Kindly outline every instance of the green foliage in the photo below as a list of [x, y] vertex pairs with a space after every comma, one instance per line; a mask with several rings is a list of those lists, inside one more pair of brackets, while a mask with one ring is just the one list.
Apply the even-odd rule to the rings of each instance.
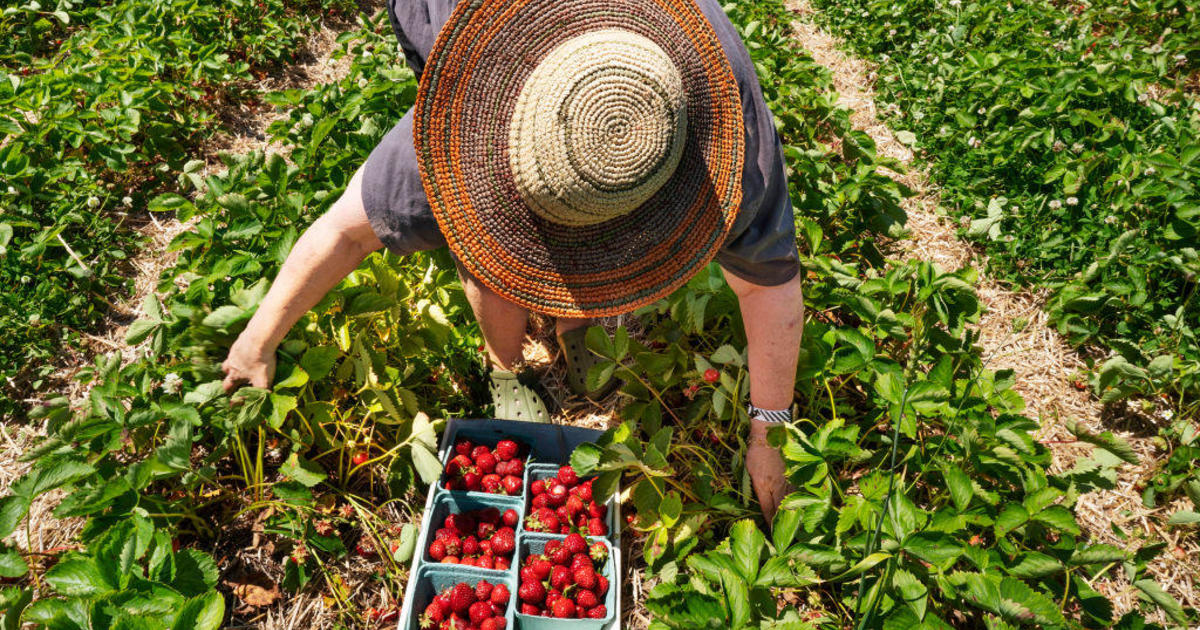
[[[598, 474], [594, 492], [605, 496], [622, 480], [636, 516], [625, 535], [635, 538], [654, 628], [799, 628], [847, 624], [891, 628], [1038, 624], [1051, 627], [1138, 626], [1136, 616], [1119, 623], [1089, 580], [1121, 562], [1146, 598], [1174, 616], [1189, 614], [1143, 574], [1152, 551], [1128, 558], [1118, 549], [1085, 541], [1071, 511], [1080, 494], [1109, 482], [1126, 449], [1111, 435], [1090, 436], [1097, 450], [1090, 465], [1051, 476], [1048, 451], [1031, 437], [1037, 423], [1023, 417], [1011, 374], [985, 371], [969, 327], [981, 315], [971, 270], [947, 273], [925, 263], [888, 263], [879, 243], [904, 233], [900, 200], [910, 193], [878, 170], [899, 165], [878, 157], [868, 137], [851, 129], [847, 111], [836, 107], [828, 74], [788, 40], [788, 16], [780, 0], [755, 0], [726, 7], [746, 39], [783, 136], [805, 265], [808, 317], [796, 383], [801, 422], [773, 434], [795, 489], [765, 535], [743, 460], [748, 376], [737, 301], [713, 264], [673, 295], [634, 314], [642, 333], [588, 331], [588, 347], [605, 359], [587, 376], [591, 386], [617, 377], [628, 400], [622, 424], [571, 456], [581, 472]], [[166, 167], [178, 180], [147, 204], [196, 223], [169, 246], [180, 255], [127, 333], [145, 354], [123, 366], [118, 356], [100, 357], [79, 377], [90, 389], [84, 408], [73, 410], [60, 398], [33, 413], [48, 425], [49, 439], [24, 455], [32, 469], [0, 501], [0, 535], [20, 527], [33, 499], [54, 489], [65, 493], [54, 515], [86, 519], [80, 547], [43, 572], [19, 548], [0, 548], [0, 573], [40, 578], [0, 592], [5, 627], [106, 628], [123, 624], [150, 627], [218, 627], [225, 613], [210, 549], [219, 528], [261, 516], [263, 534], [275, 541], [285, 589], [319, 588], [334, 596], [348, 626], [354, 612], [332, 567], [363, 533], [376, 542], [393, 577], [413, 552], [414, 528], [376, 532], [378, 505], [415, 506], [420, 483], [437, 475], [435, 417], [486, 415], [478, 335], [448, 256], [374, 254], [302, 319], [282, 344], [274, 387], [224, 393], [218, 363], [256, 308], [299, 234], [337, 198], [367, 154], [415, 97], [415, 86], [382, 16], [339, 41], [353, 60], [347, 79], [309, 91], [274, 94], [268, 100], [287, 114], [269, 130], [290, 155], [226, 158], [226, 173], [203, 178], [186, 163]], [[371, 461], [354, 466], [349, 455], [366, 450]]]
[[928, 163], [949, 207], [962, 218], [966, 235], [985, 245], [995, 270], [1016, 282], [1043, 285], [1054, 291], [1046, 307], [1059, 331], [1074, 343], [1113, 349], [1113, 359], [1098, 368], [1091, 385], [1106, 403], [1131, 396], [1166, 396], [1180, 411], [1195, 413], [1200, 384], [1200, 346], [1194, 332], [1200, 322], [1195, 305], [1200, 219], [1200, 115], [1193, 77], [1200, 61], [1195, 33], [1200, 24], [1195, 7], [1179, 0], [1069, 4], [1022, 1], [853, 0], [849, 2], [818, 1], [816, 15], [860, 53], [880, 62], [878, 93], [896, 111], [892, 123]]
[[[11, 414], [53, 368], [52, 358], [80, 340], [79, 331], [99, 321], [126, 288], [129, 258], [142, 246], [129, 223], [146, 221], [145, 215], [133, 212], [155, 193], [178, 188], [205, 165], [194, 157], [200, 143], [222, 129], [215, 116], [219, 108], [252, 101], [251, 82], [279, 63], [291, 60], [322, 12], [344, 10], [353, 5], [343, 0], [235, 0], [218, 4], [191, 0], [127, 0], [112, 2], [58, 0], [58, 10], [32, 2], [0, 13], [0, 29], [29, 30], [40, 45], [29, 48], [19, 39], [2, 38], [12, 53], [0, 49], [0, 255], [0, 360], [0, 413]], [[70, 24], [69, 14], [87, 24], [61, 33]]]

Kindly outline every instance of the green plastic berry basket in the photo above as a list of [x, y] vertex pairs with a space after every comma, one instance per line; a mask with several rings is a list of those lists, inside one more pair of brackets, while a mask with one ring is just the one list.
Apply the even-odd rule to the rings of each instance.
[[[555, 464], [539, 464], [535, 463], [528, 467], [524, 483], [526, 490], [523, 494], [523, 502], [524, 512], [521, 523], [521, 531], [530, 534], [544, 534], [548, 533], [525, 530], [524, 514], [532, 513], [531, 501], [532, 496], [528, 489], [536, 480], [553, 478], [557, 476], [559, 466]], [[615, 545], [619, 539], [619, 505], [616, 500], [616, 494], [608, 499], [606, 504], [608, 508], [604, 520], [608, 528], [608, 535], [601, 537], [588, 535], [589, 538], [599, 539], [603, 538]]]
[[[619, 549], [614, 548], [610, 542], [602, 538], [597, 538], [590, 542], [602, 542], [608, 550], [608, 559], [597, 573], [609, 579], [609, 588], [602, 601], [608, 612], [603, 619], [575, 618], [566, 619], [523, 614], [519, 612], [520, 600], [515, 591], [513, 609], [516, 621], [516, 628], [523, 630], [553, 630], [563, 628], [578, 630], [608, 630], [619, 628], [620, 611], [619, 606], [619, 582], [615, 576], [621, 575]], [[524, 564], [526, 558], [532, 555], [541, 554], [550, 540], [564, 540], [566, 536], [558, 535], [527, 533], [522, 538], [517, 547], [518, 568]], [[518, 588], [520, 583], [518, 578], [517, 582]]]
[[[539, 438], [536, 431], [531, 430], [531, 427], [550, 426], [523, 422], [493, 421], [463, 421], [451, 420], [443, 437], [439, 453], [443, 468], [455, 454], [454, 445], [461, 438], [468, 439], [476, 445], [482, 445], [492, 448], [502, 439], [512, 439], [523, 445], [530, 451], [523, 460], [522, 480], [534, 458], [534, 446]], [[480, 491], [458, 490], [449, 490], [445, 488], [446, 477], [444, 473], [438, 478], [437, 487], [440, 492], [461, 496], [476, 498], [493, 497], [512, 497], [517, 498], [521, 495], [510, 495]], [[516, 425], [510, 431], [491, 426], [500, 423], [507, 425]], [[524, 492], [524, 483], [522, 483], [522, 495]]]
[[[518, 529], [524, 513], [523, 502], [520, 497], [515, 497], [496, 495], [486, 495], [482, 497], [461, 496], [465, 493], [449, 492], [442, 492], [435, 498], [432, 508], [427, 511], [428, 517], [424, 520], [426, 524], [424, 528], [426, 542], [420, 550], [420, 561], [426, 565], [451, 566], [455, 565], [436, 562], [429, 556], [428, 547], [433, 540], [433, 535], [442, 525], [447, 515], [495, 507], [502, 513], [508, 509], [514, 509], [518, 516], [518, 527], [513, 528], [515, 533]], [[474, 567], [468, 567], [495, 574], [515, 574], [515, 569], [497, 570]], [[514, 566], [516, 561], [516, 551], [514, 550], [512, 560]]]
[[503, 584], [508, 587], [510, 593], [509, 602], [505, 609], [506, 628], [514, 627], [516, 599], [516, 585], [514, 577], [506, 574], [470, 567], [451, 565], [425, 565], [411, 581], [404, 604], [404, 610], [407, 614], [401, 616], [399, 630], [421, 630], [420, 621], [425, 610], [436, 594], [461, 582], [465, 582], [474, 588], [480, 580], [485, 580], [494, 585]]

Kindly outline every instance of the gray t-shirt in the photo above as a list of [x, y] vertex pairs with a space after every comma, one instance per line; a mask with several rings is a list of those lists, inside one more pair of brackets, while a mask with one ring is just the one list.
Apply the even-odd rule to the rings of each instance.
[[[792, 207], [788, 193], [782, 148], [771, 114], [765, 103], [752, 61], [732, 23], [727, 18], [717, 0], [695, 0], [698, 7], [709, 20], [725, 50], [740, 88], [746, 138], [742, 183], [743, 197], [739, 214], [716, 258], [724, 269], [754, 284], [771, 287], [791, 280], [800, 269]], [[412, 115], [411, 109], [373, 150], [364, 167], [363, 202], [373, 230], [388, 249], [400, 255], [447, 246], [432, 212], [420, 179], [413, 142]], [[388, 0], [390, 20], [408, 62], [419, 77], [440, 29], [454, 8], [456, 0]]]

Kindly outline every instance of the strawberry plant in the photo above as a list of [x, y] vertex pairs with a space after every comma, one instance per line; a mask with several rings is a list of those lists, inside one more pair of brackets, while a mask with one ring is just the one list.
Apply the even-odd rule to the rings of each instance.
[[[621, 425], [572, 454], [570, 468], [552, 474], [564, 508], [574, 495], [589, 515], [623, 484], [632, 555], [654, 627], [959, 626], [1140, 627], [1136, 612], [1121, 620], [1090, 584], [1107, 571], [1125, 569], [1143, 596], [1182, 625], [1190, 614], [1143, 573], [1155, 549], [1132, 554], [1087, 541], [1072, 514], [1080, 495], [1107, 482], [1126, 453], [1112, 437], [1094, 436], [1094, 466], [1054, 474], [1009, 375], [984, 369], [970, 326], [981, 314], [972, 271], [945, 272], [927, 264], [888, 262], [882, 242], [904, 235], [901, 199], [910, 193], [879, 170], [900, 165], [879, 158], [831, 93], [829, 75], [788, 38], [789, 15], [779, 0], [757, 0], [726, 6], [745, 39], [782, 133], [805, 268], [808, 317], [795, 387], [800, 421], [773, 434], [795, 489], [765, 535], [745, 468], [747, 372], [739, 309], [717, 266], [705, 269], [673, 295], [634, 314], [640, 332], [590, 330], [587, 345], [604, 359], [588, 375], [589, 387], [619, 377], [625, 402]], [[345, 81], [266, 98], [284, 114], [269, 131], [290, 154], [224, 157], [226, 171], [203, 178], [182, 158], [170, 157], [149, 206], [196, 223], [169, 246], [178, 255], [127, 334], [141, 353], [131, 363], [100, 355], [79, 377], [89, 393], [80, 406], [57, 397], [30, 413], [48, 428], [46, 441], [23, 456], [32, 468], [0, 501], [0, 536], [17, 530], [36, 497], [62, 491], [55, 515], [86, 521], [77, 545], [51, 568], [39, 549], [0, 548], [0, 575], [16, 581], [0, 592], [6, 619], [55, 628], [136, 626], [212, 628], [241, 620], [221, 580], [240, 567], [225, 554], [212, 557], [221, 530], [260, 535], [273, 544], [262, 557], [280, 569], [283, 590], [319, 589], [347, 627], [364, 618], [337, 569], [348, 561], [376, 568], [383, 591], [401, 591], [405, 564], [415, 552], [414, 507], [424, 486], [446, 480], [436, 454], [437, 417], [488, 415], [478, 334], [450, 258], [443, 252], [399, 258], [376, 252], [303, 318], [282, 344], [274, 387], [223, 393], [218, 362], [255, 309], [300, 231], [335, 200], [372, 148], [415, 98], [415, 84], [381, 15], [339, 41], [353, 62]], [[515, 595], [527, 614], [575, 617], [603, 614], [605, 554], [582, 541], [579, 520], [570, 547], [518, 556], [525, 594], [500, 584], [456, 585], [417, 604], [433, 624], [453, 617], [485, 628]], [[75, 155], [74, 175], [138, 161], [140, 128], [111, 145], [134, 144], [134, 151]], [[503, 441], [477, 453], [472, 443], [458, 469], [484, 470], [522, 459]], [[0, 244], [59, 242], [27, 204], [19, 240], [0, 229]], [[58, 232], [93, 270], [97, 253], [74, 248], [84, 230]], [[255, 62], [231, 56], [217, 68], [253, 68]], [[33, 169], [11, 150], [12, 169]], [[196, 119], [184, 117], [182, 135], [194, 133]]]

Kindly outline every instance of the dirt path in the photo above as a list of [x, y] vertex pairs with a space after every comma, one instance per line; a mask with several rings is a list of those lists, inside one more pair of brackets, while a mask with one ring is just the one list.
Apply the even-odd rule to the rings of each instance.
[[[1158, 455], [1146, 427], [1155, 421], [1126, 410], [1105, 409], [1088, 391], [1075, 383], [1085, 364], [1056, 331], [1049, 327], [1043, 305], [1046, 294], [1011, 290], [986, 276], [987, 258], [957, 237], [955, 225], [939, 212], [940, 193], [915, 164], [904, 174], [892, 175], [918, 193], [904, 203], [912, 236], [899, 244], [904, 255], [935, 263], [948, 270], [972, 265], [981, 272], [978, 291], [986, 311], [979, 324], [984, 362], [991, 370], [1012, 369], [1017, 379], [1015, 389], [1026, 400], [1026, 414], [1043, 422], [1038, 437], [1053, 451], [1055, 472], [1070, 468], [1079, 457], [1090, 454], [1091, 446], [1074, 441], [1065, 421], [1074, 420], [1094, 433], [1109, 430], [1130, 442], [1141, 460], [1138, 466], [1123, 465], [1116, 488], [1082, 495], [1077, 506], [1078, 520], [1092, 540], [1131, 550], [1162, 539], [1170, 546], [1150, 567], [1151, 574], [1185, 606], [1200, 606], [1200, 598], [1194, 582], [1200, 570], [1195, 536], [1183, 540], [1160, 527], [1158, 514], [1170, 513], [1183, 506], [1147, 510], [1141, 503], [1141, 484], [1150, 478]], [[877, 75], [872, 65], [845, 52], [840, 41], [811, 22], [814, 11], [806, 0], [788, 0], [788, 7], [798, 15], [794, 28], [797, 40], [812, 54], [816, 62], [831, 70], [840, 105], [852, 111], [851, 123], [872, 137], [881, 155], [912, 165], [915, 156], [879, 117], [873, 87]], [[1138, 607], [1137, 591], [1117, 568], [1095, 581], [1092, 586], [1113, 600], [1119, 614]], [[1113, 525], [1123, 529], [1130, 537], [1124, 541], [1113, 533]]]

